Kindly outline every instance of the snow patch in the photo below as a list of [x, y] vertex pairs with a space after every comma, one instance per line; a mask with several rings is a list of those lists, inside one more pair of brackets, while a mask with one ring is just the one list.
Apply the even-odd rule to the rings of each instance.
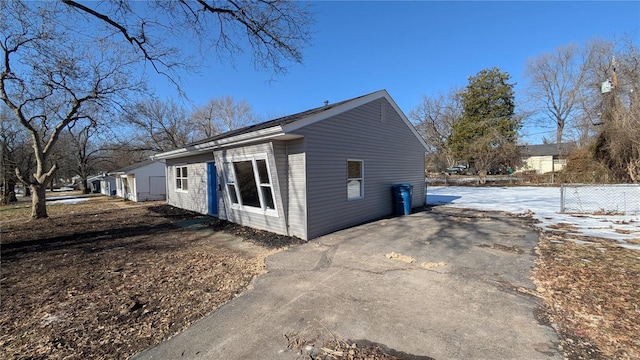
[[558, 224], [570, 224], [572, 233], [593, 237], [607, 238], [620, 242], [622, 247], [640, 250], [640, 245], [628, 244], [627, 240], [640, 239], [640, 215], [636, 214], [622, 215], [609, 215], [581, 214], [577, 215], [565, 214], [560, 214], [560, 188], [554, 187], [478, 187], [444, 186], [434, 187], [428, 186], [427, 191], [427, 205], [446, 205], [454, 207], [490, 211], [502, 211], [517, 214], [530, 214], [535, 219], [541, 221], [537, 226], [545, 230], [557, 230]]

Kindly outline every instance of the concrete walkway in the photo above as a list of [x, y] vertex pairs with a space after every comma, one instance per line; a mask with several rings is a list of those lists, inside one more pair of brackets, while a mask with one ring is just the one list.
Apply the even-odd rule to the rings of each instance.
[[[538, 299], [531, 295], [534, 286], [530, 278], [535, 258], [534, 250], [539, 236], [520, 219], [498, 214], [487, 214], [443, 207], [406, 216], [381, 220], [331, 234], [266, 258], [269, 273], [258, 278], [253, 288], [170, 340], [135, 356], [134, 359], [301, 359], [298, 349], [288, 349], [286, 335], [315, 343], [313, 352], [318, 350], [323, 340], [335, 338], [369, 342], [382, 345], [412, 359], [563, 359], [557, 348], [557, 335], [551, 327], [536, 321]], [[410, 263], [406, 257], [414, 258], [416, 262]]]

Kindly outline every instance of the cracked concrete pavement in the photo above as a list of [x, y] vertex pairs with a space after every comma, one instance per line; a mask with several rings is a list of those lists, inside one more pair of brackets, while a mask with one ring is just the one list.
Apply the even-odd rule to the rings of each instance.
[[[536, 315], [539, 304], [531, 277], [535, 257], [534, 248], [538, 241], [538, 233], [529, 227], [524, 220], [498, 213], [487, 213], [443, 207], [436, 207], [411, 215], [380, 220], [327, 235], [268, 257], [266, 274], [257, 279], [251, 289], [173, 338], [133, 357], [139, 359], [300, 359], [304, 353], [287, 347], [286, 335], [305, 339], [317, 349], [323, 341], [334, 338], [375, 343], [396, 351], [405, 358], [422, 359], [561, 359], [556, 332], [548, 325], [538, 321]], [[410, 263], [407, 258], [393, 257], [391, 253], [416, 259]]]

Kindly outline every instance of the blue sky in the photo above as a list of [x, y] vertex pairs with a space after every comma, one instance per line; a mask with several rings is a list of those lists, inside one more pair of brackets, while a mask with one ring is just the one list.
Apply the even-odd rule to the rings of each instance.
[[[498, 67], [510, 73], [516, 85], [516, 99], [524, 84], [523, 72], [527, 59], [570, 43], [581, 45], [595, 38], [611, 39], [630, 33], [640, 40], [640, 1], [571, 1], [567, 2], [541, 1], [527, 2], [505, 1], [485, 2], [434, 1], [396, 2], [387, 1], [327, 2], [311, 2], [316, 15], [313, 44], [304, 52], [304, 64], [291, 64], [287, 75], [278, 75], [271, 82], [272, 74], [267, 71], [256, 71], [251, 64], [249, 56], [237, 58], [234, 67], [218, 62], [215, 57], [196, 75], [186, 75], [183, 88], [190, 100], [197, 105], [204, 104], [211, 98], [229, 95], [238, 100], [245, 99], [263, 120], [294, 113], [322, 105], [324, 100], [336, 102], [379, 90], [386, 89], [406, 115], [420, 104], [421, 96], [448, 92], [452, 88], [466, 86], [469, 77], [486, 68]], [[524, 141], [531, 143], [540, 141], [544, 130], [526, 127]], [[159, 96], [174, 96], [163, 80], [153, 81]]]

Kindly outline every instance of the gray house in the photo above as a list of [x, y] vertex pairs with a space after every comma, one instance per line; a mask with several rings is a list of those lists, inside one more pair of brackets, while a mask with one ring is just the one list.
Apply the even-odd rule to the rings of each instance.
[[174, 150], [156, 155], [154, 159], [166, 160], [167, 186], [167, 203], [177, 207], [211, 215], [247, 226], [304, 239], [309, 239], [393, 213], [391, 185], [397, 183], [409, 183], [413, 185], [412, 205], [419, 208], [425, 204], [424, 162], [426, 147], [424, 141], [386, 91], [382, 90], [364, 96], [320, 107], [229, 132]]

